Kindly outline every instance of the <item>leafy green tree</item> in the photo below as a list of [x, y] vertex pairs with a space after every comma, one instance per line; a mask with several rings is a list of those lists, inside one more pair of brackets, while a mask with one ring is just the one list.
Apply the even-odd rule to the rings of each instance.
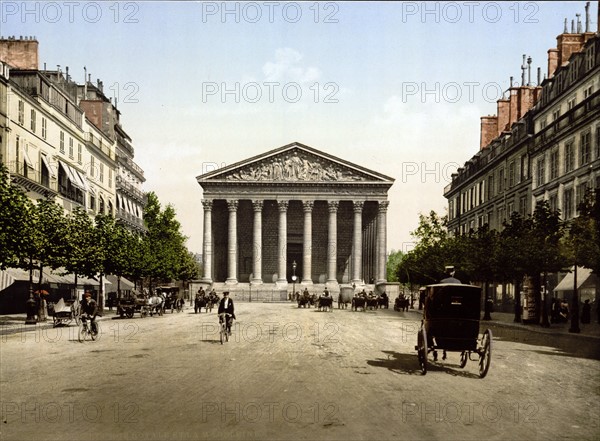
[[95, 223], [83, 208], [77, 207], [73, 212], [68, 215], [66, 224], [68, 240], [66, 246], [66, 251], [63, 257], [65, 270], [74, 275], [75, 290], [77, 288], [78, 280], [78, 276], [81, 275], [91, 278], [97, 275], [99, 268], [99, 263], [97, 259], [97, 245], [96, 238]]
[[396, 251], [392, 249], [388, 258], [386, 265], [386, 273], [387, 281], [392, 282], [398, 282], [399, 280], [397, 274], [397, 269], [403, 258], [404, 254], [401, 250]]
[[30, 230], [26, 227], [30, 222], [33, 205], [31, 201], [19, 187], [10, 182], [10, 176], [6, 167], [3, 163], [0, 163], [0, 269], [5, 269], [12, 266], [20, 266], [20, 262], [28, 257], [26, 254], [27, 248], [27, 240], [23, 232]]

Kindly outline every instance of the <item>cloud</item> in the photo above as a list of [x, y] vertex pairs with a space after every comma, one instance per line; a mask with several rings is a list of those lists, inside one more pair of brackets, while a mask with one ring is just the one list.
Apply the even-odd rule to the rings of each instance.
[[299, 52], [291, 48], [278, 48], [275, 53], [275, 60], [266, 62], [263, 66], [262, 70], [265, 77], [265, 81], [282, 82], [296, 82], [302, 84], [314, 82], [318, 80], [321, 76], [321, 71], [317, 67], [300, 65], [304, 56]]

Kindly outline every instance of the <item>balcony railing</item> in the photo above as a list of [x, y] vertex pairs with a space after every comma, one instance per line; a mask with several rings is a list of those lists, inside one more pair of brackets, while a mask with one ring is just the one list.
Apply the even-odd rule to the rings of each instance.
[[125, 210], [121, 209], [117, 209], [116, 212], [116, 218], [124, 220], [132, 224], [142, 227], [144, 226], [143, 220], [129, 213]]
[[26, 166], [24, 162], [19, 162], [11, 161], [7, 166], [12, 179], [15, 183], [31, 191], [34, 191], [40, 194], [48, 196], [56, 195], [59, 191], [57, 180], [50, 178], [49, 174], [44, 174], [40, 171], [28, 166]]
[[144, 178], [144, 173], [143, 169], [136, 164], [133, 160], [127, 157], [123, 156], [117, 156], [119, 162], [123, 164], [127, 167], [132, 170], [136, 173], [143, 178]]
[[102, 152], [108, 157], [113, 160], [115, 160], [115, 154], [114, 150], [110, 149], [110, 144], [103, 142], [99, 136], [95, 136], [92, 132], [86, 132], [85, 136], [86, 142]]
[[117, 190], [122, 190], [128, 193], [133, 197], [137, 199], [141, 203], [145, 203], [146, 198], [145, 194], [119, 175], [116, 175], [116, 186]]

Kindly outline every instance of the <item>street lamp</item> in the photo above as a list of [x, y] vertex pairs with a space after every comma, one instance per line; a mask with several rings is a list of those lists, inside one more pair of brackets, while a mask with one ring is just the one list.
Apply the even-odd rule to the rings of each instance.
[[292, 299], [295, 295], [295, 283], [297, 278], [295, 272], [296, 272], [297, 264], [295, 260], [294, 260], [292, 264], [293, 273], [292, 278], [293, 284], [293, 288]]

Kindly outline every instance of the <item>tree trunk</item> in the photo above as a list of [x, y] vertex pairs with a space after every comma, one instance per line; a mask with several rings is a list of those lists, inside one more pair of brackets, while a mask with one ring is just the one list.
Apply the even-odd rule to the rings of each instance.
[[547, 299], [548, 295], [547, 282], [547, 274], [548, 273], [544, 272], [543, 287], [543, 293], [541, 313], [541, 326], [544, 327], [550, 327], [549, 321], [548, 320]]
[[517, 278], [514, 282], [515, 291], [514, 300], [515, 298], [514, 311], [515, 315], [514, 320], [515, 323], [521, 323], [522, 320], [521, 315], [521, 281]]
[[40, 273], [38, 281], [38, 293], [39, 297], [38, 314], [38, 321], [46, 321], [45, 300], [43, 294], [42, 295], [41, 290], [43, 279], [43, 264], [40, 263], [39, 269]]
[[532, 278], [534, 294], [535, 308], [535, 312], [534, 323], [540, 323], [541, 313], [541, 282], [539, 274], [535, 274]]
[[483, 320], [491, 320], [491, 314], [492, 304], [493, 300], [490, 298], [489, 293], [489, 282], [486, 280], [484, 283], [484, 297], [485, 301], [484, 310], [484, 315]]

